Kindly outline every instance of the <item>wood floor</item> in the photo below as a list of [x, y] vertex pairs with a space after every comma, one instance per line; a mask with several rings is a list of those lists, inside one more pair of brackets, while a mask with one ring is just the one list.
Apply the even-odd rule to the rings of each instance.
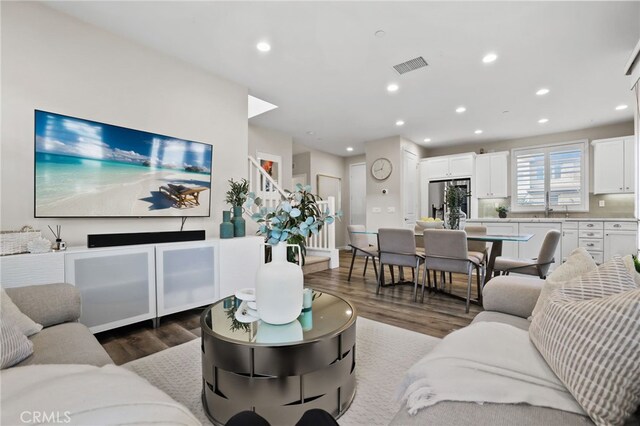
[[[370, 263], [366, 274], [363, 278], [364, 259], [356, 259], [351, 282], [347, 281], [351, 256], [347, 251], [340, 253], [340, 268], [305, 275], [305, 286], [333, 293], [348, 299], [355, 305], [359, 316], [437, 337], [443, 337], [452, 331], [467, 326], [482, 308], [472, 304], [469, 313], [465, 314], [465, 302], [440, 294], [432, 294], [426, 291], [424, 303], [413, 302], [413, 286], [405, 285], [383, 288], [380, 295], [376, 295], [376, 283], [373, 269]], [[199, 318], [203, 308], [184, 312], [162, 318], [160, 326], [154, 330], [150, 321], [139, 323], [95, 335], [117, 365], [119, 365], [186, 342], [196, 338], [200, 335]], [[453, 274], [453, 292], [461, 296], [466, 295], [466, 276]], [[411, 279], [411, 272], [407, 268], [406, 273], [407, 278]], [[472, 297], [476, 297], [475, 284], [472, 291]]]

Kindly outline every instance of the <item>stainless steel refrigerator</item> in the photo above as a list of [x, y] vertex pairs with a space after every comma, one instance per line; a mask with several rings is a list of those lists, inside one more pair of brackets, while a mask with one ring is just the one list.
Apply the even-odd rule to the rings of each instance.
[[444, 216], [447, 210], [446, 201], [446, 192], [450, 186], [459, 187], [465, 189], [468, 195], [465, 199], [461, 208], [466, 213], [467, 217], [471, 217], [470, 213], [470, 195], [471, 183], [469, 178], [464, 179], [429, 181], [428, 198], [429, 196], [429, 217], [438, 218], [444, 220]]

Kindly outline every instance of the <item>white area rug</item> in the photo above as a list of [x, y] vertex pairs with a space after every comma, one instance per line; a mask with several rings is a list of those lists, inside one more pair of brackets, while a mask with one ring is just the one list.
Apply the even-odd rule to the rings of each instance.
[[[440, 339], [359, 317], [357, 321], [356, 354], [357, 365], [356, 370], [357, 385], [355, 398], [350, 408], [338, 421], [342, 425], [387, 425], [401, 406], [395, 399], [395, 392], [407, 369], [431, 350]], [[153, 384], [184, 405], [204, 424], [209, 425], [201, 403], [201, 388], [202, 384], [200, 338], [160, 352], [124, 365]]]

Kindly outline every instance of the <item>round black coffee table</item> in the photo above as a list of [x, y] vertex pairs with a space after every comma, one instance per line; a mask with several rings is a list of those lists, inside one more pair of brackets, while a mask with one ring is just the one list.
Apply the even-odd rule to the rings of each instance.
[[205, 412], [210, 420], [216, 424], [224, 424], [236, 413], [247, 410], [254, 411], [274, 425], [295, 424], [307, 410], [320, 407], [337, 418], [347, 410], [355, 395], [355, 375], [356, 313], [353, 305], [340, 297], [324, 292], [315, 292], [311, 310], [302, 313], [296, 321], [285, 325], [276, 326], [257, 321], [249, 324], [239, 323], [233, 315], [241, 302], [233, 296], [223, 299], [208, 307], [201, 316], [203, 385], [202, 400]]

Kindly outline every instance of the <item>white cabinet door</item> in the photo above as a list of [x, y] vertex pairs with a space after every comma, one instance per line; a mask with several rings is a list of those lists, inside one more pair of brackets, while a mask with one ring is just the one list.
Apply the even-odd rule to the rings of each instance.
[[156, 317], [156, 307], [154, 246], [145, 245], [132, 248], [94, 249], [82, 252], [65, 254], [65, 275], [66, 281], [76, 286], [81, 293], [82, 301], [82, 313], [79, 321], [95, 333], [126, 325]]
[[477, 198], [491, 198], [492, 170], [492, 157], [484, 153], [484, 155], [480, 155], [476, 158], [475, 189]]
[[449, 157], [449, 177], [467, 177], [473, 175], [473, 156], [470, 154], [464, 154], [466, 155], [455, 156]]
[[606, 230], [604, 237], [604, 262], [615, 256], [625, 256], [630, 254], [637, 255], [638, 251], [637, 244], [637, 236], [636, 232], [630, 231], [616, 231]]
[[490, 166], [491, 196], [494, 198], [506, 198], [508, 195], [508, 154], [497, 154], [491, 156]]
[[426, 160], [426, 167], [427, 175], [430, 180], [439, 179], [445, 179], [449, 177], [449, 159], [445, 157], [446, 158], [434, 158]]
[[158, 317], [210, 304], [216, 301], [215, 272], [215, 263], [216, 245], [213, 240], [184, 243], [160, 244], [156, 246], [157, 307], [157, 313]]
[[578, 248], [578, 236], [579, 232], [578, 229], [563, 229], [562, 234], [562, 242], [561, 240], [562, 248], [562, 262], [565, 262], [572, 251]]
[[624, 157], [624, 143], [623, 139], [610, 140], [594, 142], [594, 194], [607, 193], [619, 193], [624, 192], [624, 176], [625, 178], [624, 166], [625, 162]]
[[[549, 230], [555, 229], [561, 232], [562, 224], [560, 223], [519, 223], [519, 234], [533, 234], [533, 237], [527, 242], [523, 243], [519, 243], [519, 257], [525, 259], [529, 259], [537, 258], [546, 235]], [[554, 255], [555, 263], [550, 266], [552, 271], [553, 269], [562, 263], [562, 242], [560, 241], [557, 247]]]
[[64, 269], [64, 252], [47, 252], [49, 253], [31, 254], [19, 254], [0, 257], [0, 284], [2, 288], [23, 287], [23, 286], [65, 282]]
[[635, 189], [635, 141], [633, 137], [629, 137], [624, 139], [624, 192], [629, 193], [634, 193]]
[[[482, 224], [487, 227], [487, 234], [496, 234], [500, 235], [509, 234], [518, 234], [518, 223], [505, 223], [487, 222]], [[518, 243], [514, 242], [503, 242], [502, 256], [518, 258]]]

